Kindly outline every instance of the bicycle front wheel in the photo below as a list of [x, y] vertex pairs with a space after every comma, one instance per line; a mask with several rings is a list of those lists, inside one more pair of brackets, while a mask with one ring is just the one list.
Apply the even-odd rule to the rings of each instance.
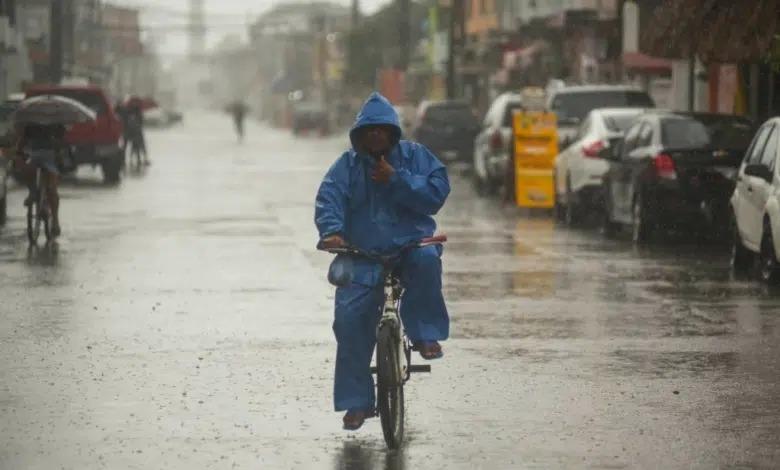
[[36, 197], [31, 196], [31, 200], [27, 207], [27, 231], [28, 239], [31, 245], [37, 244], [38, 237], [40, 232], [40, 225], [36, 216], [38, 202]]
[[404, 425], [404, 406], [403, 379], [401, 375], [398, 351], [399, 343], [396, 336], [397, 332], [389, 325], [384, 325], [379, 328], [377, 339], [376, 355], [377, 375], [377, 403], [384, 436], [387, 446], [391, 449], [397, 449], [403, 441]]

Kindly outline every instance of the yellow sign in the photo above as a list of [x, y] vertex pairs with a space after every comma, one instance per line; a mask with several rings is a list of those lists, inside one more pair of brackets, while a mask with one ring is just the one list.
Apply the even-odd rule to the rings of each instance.
[[515, 111], [513, 118], [515, 189], [517, 206], [529, 208], [552, 208], [554, 204], [553, 169], [554, 160], [558, 152], [557, 121], [554, 113], [530, 111]]

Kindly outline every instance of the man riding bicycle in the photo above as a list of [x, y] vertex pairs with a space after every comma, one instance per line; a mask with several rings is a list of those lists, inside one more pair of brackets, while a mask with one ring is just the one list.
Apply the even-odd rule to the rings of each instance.
[[[437, 226], [433, 218], [443, 205], [450, 191], [446, 168], [430, 151], [420, 144], [402, 140], [398, 115], [388, 100], [378, 93], [373, 93], [363, 106], [350, 132], [352, 147], [335, 162], [323, 180], [316, 197], [315, 220], [323, 248], [336, 248], [349, 245], [373, 253], [393, 253], [413, 242], [433, 235]], [[370, 365], [376, 339], [376, 328], [383, 299], [382, 266], [367, 260], [338, 256], [329, 270], [329, 280], [336, 285], [334, 332], [338, 343], [334, 390], [335, 411], [347, 411], [343, 419], [344, 429], [355, 430], [374, 414], [375, 394]], [[449, 332], [449, 318], [441, 290], [441, 246], [428, 246], [406, 252], [397, 266], [405, 290], [402, 299], [401, 316], [408, 337], [424, 359], [435, 359], [444, 355], [438, 341], [447, 339]]]
[[65, 149], [64, 137], [66, 129], [63, 125], [47, 125], [27, 124], [20, 131], [21, 136], [17, 144], [16, 155], [13, 164], [14, 174], [18, 180], [27, 185], [30, 193], [24, 204], [31, 205], [34, 194], [36, 168], [41, 168], [43, 172], [42, 188], [45, 190], [51, 211], [52, 223], [52, 234], [55, 238], [60, 235], [58, 186], [60, 178], [60, 170]]

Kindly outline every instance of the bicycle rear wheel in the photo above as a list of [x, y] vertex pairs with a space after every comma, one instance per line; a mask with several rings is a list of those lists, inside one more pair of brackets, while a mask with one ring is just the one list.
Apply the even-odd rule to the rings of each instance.
[[43, 232], [48, 243], [52, 238], [51, 226], [50, 221], [52, 215], [50, 209], [46, 192], [48, 190], [42, 189], [40, 190], [40, 196], [38, 206], [38, 213], [37, 222], [39, 226], [43, 224]]
[[377, 403], [384, 436], [388, 448], [397, 449], [403, 441], [404, 427], [404, 402], [403, 385], [398, 358], [398, 349], [399, 343], [396, 336], [397, 332], [389, 325], [381, 325], [377, 337], [376, 357], [377, 373]]
[[30, 202], [27, 206], [27, 232], [29, 243], [33, 245], [37, 243], [40, 231], [40, 226], [35, 215], [37, 212], [37, 207], [38, 203], [37, 196], [33, 194], [30, 197]]

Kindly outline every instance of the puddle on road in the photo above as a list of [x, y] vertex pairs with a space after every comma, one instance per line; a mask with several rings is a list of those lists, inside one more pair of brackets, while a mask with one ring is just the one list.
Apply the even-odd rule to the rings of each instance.
[[584, 336], [585, 327], [583, 321], [575, 318], [535, 317], [530, 317], [524, 312], [515, 315], [511, 313], [486, 313], [471, 317], [452, 316], [451, 321], [452, 337], [462, 339], [486, 339], [537, 338], [557, 339], [570, 338], [576, 338]]
[[704, 373], [710, 374], [715, 373], [720, 376], [734, 375], [739, 366], [739, 354], [735, 352], [679, 351], [625, 350], [618, 350], [608, 355], [609, 361], [603, 366], [609, 375], [644, 376], [663, 378], [680, 378], [688, 376], [697, 376]]

